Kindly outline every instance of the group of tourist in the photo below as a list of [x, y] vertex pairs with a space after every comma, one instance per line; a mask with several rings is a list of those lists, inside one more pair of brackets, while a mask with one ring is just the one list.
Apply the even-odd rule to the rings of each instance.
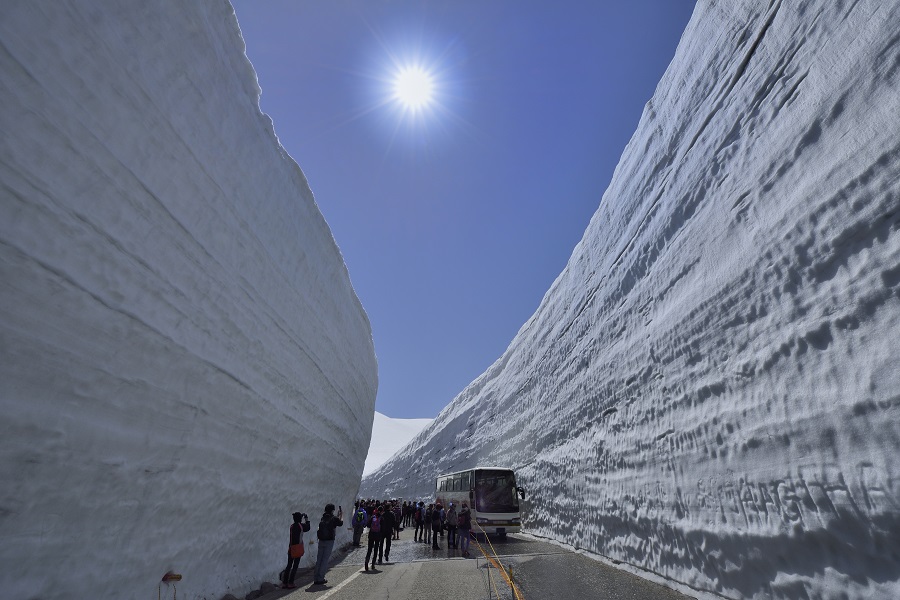
[[461, 555], [465, 557], [469, 556], [469, 544], [472, 530], [471, 513], [467, 502], [463, 501], [461, 506], [458, 510], [454, 502], [450, 502], [446, 510], [440, 502], [427, 504], [420, 501], [414, 505], [412, 520], [415, 526], [414, 535], [414, 541], [432, 544], [432, 549], [439, 549], [438, 536], [443, 537], [446, 530], [448, 548], [462, 550]]
[[361, 548], [361, 539], [364, 528], [368, 528], [369, 532], [367, 537], [368, 545], [365, 561], [365, 570], [369, 571], [370, 559], [373, 566], [389, 560], [392, 541], [400, 539], [399, 535], [403, 528], [403, 506], [394, 501], [378, 502], [372, 500], [356, 502], [351, 523], [353, 527], [353, 545]]
[[[440, 549], [439, 538], [443, 538], [446, 530], [448, 549], [462, 549], [461, 555], [467, 557], [472, 526], [471, 512], [466, 501], [459, 508], [451, 501], [446, 509], [441, 503], [410, 502], [363, 500], [357, 502], [353, 519], [354, 531], [354, 545], [359, 546], [364, 527], [369, 527], [369, 548], [376, 553], [371, 564], [382, 564], [382, 558], [388, 560], [390, 549], [390, 539], [399, 539], [399, 532], [409, 526], [414, 526], [414, 541], [432, 544], [432, 549]], [[368, 571], [370, 551], [365, 562]]]
[[[446, 510], [440, 502], [428, 504], [421, 502], [378, 501], [369, 499], [356, 501], [350, 521], [353, 531], [353, 546], [362, 547], [361, 541], [364, 530], [368, 529], [365, 571], [389, 561], [392, 541], [400, 539], [400, 532], [407, 526], [414, 526], [414, 542], [432, 543], [432, 549], [441, 549], [438, 540], [447, 532], [447, 549], [460, 549], [463, 557], [468, 557], [472, 526], [471, 512], [466, 501], [459, 508], [451, 501]], [[342, 508], [338, 507], [338, 515], [334, 515], [335, 506], [327, 503], [316, 534], [319, 544], [314, 576], [314, 585], [324, 585], [328, 563], [334, 544], [336, 528], [344, 525]], [[289, 553], [287, 566], [281, 575], [283, 589], [291, 589], [296, 587], [294, 583], [300, 560], [304, 553], [302, 534], [311, 528], [308, 515], [295, 511], [290, 529]]]

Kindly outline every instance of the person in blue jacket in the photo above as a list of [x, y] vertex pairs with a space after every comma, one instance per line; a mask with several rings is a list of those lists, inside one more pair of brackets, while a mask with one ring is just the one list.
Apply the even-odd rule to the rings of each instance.
[[361, 502], [357, 502], [357, 505], [351, 521], [353, 528], [353, 546], [357, 547], [361, 547], [361, 535], [368, 521], [368, 514]]

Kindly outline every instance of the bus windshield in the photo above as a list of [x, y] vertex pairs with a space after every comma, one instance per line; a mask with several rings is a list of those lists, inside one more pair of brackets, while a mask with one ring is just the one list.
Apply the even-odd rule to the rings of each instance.
[[519, 511], [519, 504], [516, 489], [516, 484], [513, 472], [508, 470], [478, 470], [475, 474], [476, 510], [485, 513], [506, 513]]

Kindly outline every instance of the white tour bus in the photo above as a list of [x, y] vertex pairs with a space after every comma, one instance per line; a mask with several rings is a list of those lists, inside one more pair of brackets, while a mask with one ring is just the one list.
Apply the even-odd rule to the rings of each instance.
[[476, 533], [497, 534], [504, 538], [507, 533], [519, 533], [521, 525], [519, 497], [525, 499], [525, 490], [517, 485], [514, 472], [510, 469], [495, 467], [476, 467], [476, 468], [437, 476], [435, 500], [441, 503], [446, 511], [451, 501], [459, 512], [463, 501], [467, 502], [471, 511], [472, 531]]

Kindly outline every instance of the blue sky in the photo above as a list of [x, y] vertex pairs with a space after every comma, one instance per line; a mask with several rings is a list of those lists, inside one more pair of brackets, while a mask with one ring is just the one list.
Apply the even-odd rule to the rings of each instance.
[[[694, 0], [565, 1], [495, 0], [410, 1], [398, 0], [232, 0], [262, 90], [261, 109], [272, 117], [279, 140], [303, 170], [344, 257], [353, 285], [371, 321], [379, 369], [378, 411], [395, 418], [431, 418], [499, 358], [562, 270], [597, 208], [621, 154], [670, 60], [693, 10]], [[430, 74], [431, 103], [412, 111], [393, 97], [396, 72], [413, 64]]]

